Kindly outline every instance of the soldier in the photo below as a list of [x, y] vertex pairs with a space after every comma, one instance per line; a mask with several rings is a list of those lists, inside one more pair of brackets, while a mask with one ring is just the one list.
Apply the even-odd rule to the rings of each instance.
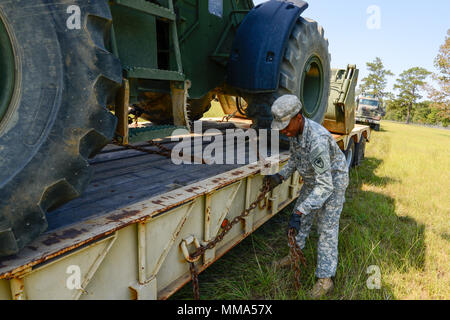
[[[289, 228], [295, 228], [297, 232], [296, 241], [302, 250], [305, 246], [305, 241], [308, 236], [315, 216], [317, 217], [319, 238], [318, 243], [318, 259], [316, 273], [318, 280], [311, 291], [311, 297], [318, 298], [329, 293], [335, 288], [331, 278], [335, 276], [338, 258], [338, 236], [340, 215], [345, 201], [345, 193], [349, 179], [345, 156], [329, 132], [323, 127], [317, 123], [301, 115], [302, 104], [295, 95], [284, 95], [275, 101], [272, 107], [273, 120], [271, 129], [278, 130], [290, 139], [290, 159], [278, 174], [266, 176], [265, 181], [269, 180], [272, 189], [291, 176], [296, 169], [303, 178], [304, 183], [302, 188], [289, 224]], [[281, 265], [287, 265], [289, 257], [282, 259]]]

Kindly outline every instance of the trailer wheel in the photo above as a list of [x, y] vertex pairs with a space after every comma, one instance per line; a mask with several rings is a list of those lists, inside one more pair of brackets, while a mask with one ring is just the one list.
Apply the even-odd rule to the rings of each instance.
[[120, 63], [106, 48], [111, 26], [111, 16], [107, 1], [93, 1], [73, 0], [69, 1], [46, 1], [39, 5], [29, 1], [0, 2], [0, 51], [9, 53], [0, 55], [1, 78], [9, 77], [9, 81], [0, 83], [1, 110], [0, 117], [0, 217], [0, 256], [15, 254], [47, 228], [46, 213], [81, 194], [90, 180], [91, 174], [87, 159], [109, 142], [114, 133], [117, 120], [104, 106], [113, 101], [116, 88], [121, 81], [122, 72]]
[[354, 166], [355, 152], [355, 144], [353, 139], [351, 139], [348, 144], [347, 148], [344, 153], [345, 153], [347, 168], [349, 168], [349, 169]]
[[[295, 95], [299, 98], [303, 105], [302, 112], [306, 117], [322, 125], [327, 108], [330, 86], [330, 56], [328, 50], [328, 41], [324, 36], [324, 30], [317, 22], [309, 19], [300, 17], [296, 23], [288, 41], [280, 71], [279, 89], [274, 93], [267, 93], [244, 95], [244, 99], [248, 102], [249, 106], [247, 110], [248, 117], [253, 120], [256, 128], [270, 128], [272, 120], [271, 107], [274, 101], [281, 96], [287, 94], [291, 94]], [[289, 146], [288, 139], [282, 136], [281, 144], [284, 148]]]
[[365, 153], [366, 139], [363, 137], [361, 137], [361, 140], [355, 146], [355, 155], [354, 166], [357, 166], [361, 165], [365, 157]]

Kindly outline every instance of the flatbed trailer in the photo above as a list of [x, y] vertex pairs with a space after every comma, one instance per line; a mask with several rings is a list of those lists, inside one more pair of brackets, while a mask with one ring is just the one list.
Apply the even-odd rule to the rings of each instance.
[[[81, 197], [48, 214], [49, 227], [47, 231], [25, 248], [17, 255], [0, 259], [0, 299], [167, 299], [190, 280], [189, 264], [186, 258], [186, 253], [192, 252], [199, 243], [210, 241], [219, 233], [226, 218], [229, 222], [250, 205], [259, 195], [263, 179], [259, 163], [240, 165], [175, 165], [167, 158], [113, 145], [109, 145], [91, 161], [95, 173], [87, 190]], [[302, 185], [298, 172], [268, 194], [252, 213], [232, 229], [214, 249], [209, 250], [195, 263], [200, 273], [297, 198]], [[352, 139], [358, 144], [362, 139], [370, 140], [370, 128], [367, 126], [356, 125], [350, 135], [333, 135], [343, 151]], [[280, 168], [289, 160], [289, 151], [280, 153]], [[139, 146], [152, 150], [153, 146], [141, 144]], [[248, 149], [234, 151], [248, 153]]]

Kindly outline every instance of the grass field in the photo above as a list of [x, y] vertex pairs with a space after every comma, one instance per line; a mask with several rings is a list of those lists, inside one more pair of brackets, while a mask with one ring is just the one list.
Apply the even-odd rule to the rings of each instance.
[[[339, 262], [335, 281], [336, 289], [329, 299], [450, 299], [450, 131], [384, 122], [380, 132], [374, 132], [366, 151], [366, 159], [360, 167], [351, 171], [351, 181], [346, 195], [347, 200], [341, 216], [339, 243]], [[313, 228], [305, 249], [308, 265], [302, 275], [302, 288], [298, 291], [294, 289], [293, 274], [290, 269], [275, 269], [271, 263], [289, 253], [285, 233], [292, 205], [268, 222], [199, 276], [201, 299], [308, 299], [307, 293], [315, 281], [314, 273], [316, 260], [317, 231]], [[368, 266], [377, 266], [381, 273], [381, 288], [369, 290], [366, 283], [371, 274], [367, 273]], [[192, 299], [192, 287], [190, 283], [172, 297], [176, 299]]]

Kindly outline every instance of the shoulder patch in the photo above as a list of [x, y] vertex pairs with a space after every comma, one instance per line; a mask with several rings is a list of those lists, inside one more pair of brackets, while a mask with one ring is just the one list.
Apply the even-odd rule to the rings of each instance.
[[312, 159], [312, 165], [316, 174], [321, 174], [325, 172], [330, 169], [329, 156], [328, 157], [326, 153], [321, 153], [317, 155], [315, 155]]
[[315, 159], [314, 164], [314, 165], [320, 169], [323, 169], [325, 166], [323, 159], [320, 157], [319, 157]]

